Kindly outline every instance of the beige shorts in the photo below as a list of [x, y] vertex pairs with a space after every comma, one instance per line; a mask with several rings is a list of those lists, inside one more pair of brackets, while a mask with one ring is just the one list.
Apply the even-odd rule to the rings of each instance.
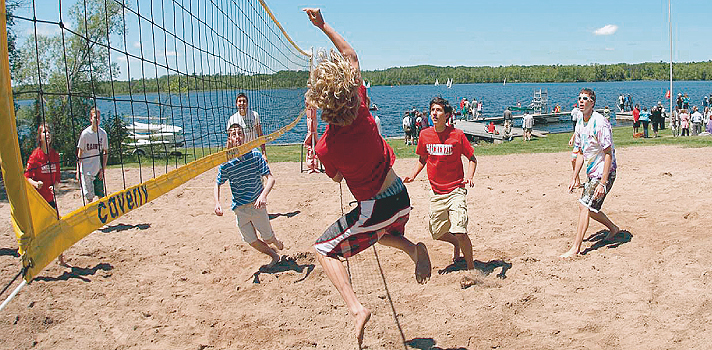
[[430, 208], [429, 231], [434, 239], [438, 239], [449, 232], [454, 234], [461, 233], [467, 234], [468, 217], [467, 212], [466, 198], [467, 190], [464, 188], [458, 188], [446, 194], [437, 194], [431, 191], [430, 204]]
[[245, 242], [249, 244], [253, 243], [258, 240], [256, 233], [258, 230], [263, 241], [268, 242], [273, 240], [275, 236], [271, 226], [266, 208], [262, 208], [258, 209], [254, 208], [254, 202], [237, 207], [233, 210], [236, 216], [237, 225]]

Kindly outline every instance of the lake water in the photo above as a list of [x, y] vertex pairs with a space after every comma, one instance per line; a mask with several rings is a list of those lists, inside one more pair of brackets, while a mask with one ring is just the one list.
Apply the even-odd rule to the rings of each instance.
[[[544, 89], [548, 92], [549, 109], [559, 103], [563, 111], [569, 111], [575, 102], [581, 88], [588, 87], [595, 91], [597, 99], [596, 108], [602, 108], [607, 105], [614, 112], [619, 93], [630, 94], [634, 102], [649, 108], [661, 100], [667, 110], [670, 103], [664, 97], [669, 87], [669, 81], [636, 81], [632, 82], [556, 83], [462, 84], [454, 84], [449, 90], [445, 85], [375, 86], [369, 89], [369, 97], [379, 108], [377, 113], [381, 119], [383, 134], [387, 137], [402, 135], [402, 118], [405, 111], [414, 107], [422, 111], [426, 109], [431, 98], [441, 96], [459, 109], [459, 101], [464, 97], [484, 102], [483, 116], [500, 116], [505, 108], [516, 104], [529, 105], [535, 90]], [[235, 112], [234, 101], [235, 91], [212, 91], [177, 95], [173, 95], [169, 101], [168, 95], [155, 93], [130, 97], [117, 95], [116, 99], [97, 101], [104, 115], [153, 116], [152, 123], [163, 122], [183, 127], [187, 145], [216, 145], [225, 143], [224, 126], [229, 116]], [[302, 110], [304, 89], [284, 89], [250, 92], [250, 106], [260, 114], [266, 134], [275, 131], [289, 122]], [[701, 106], [703, 96], [712, 94], [712, 81], [676, 81], [674, 85], [673, 97], [679, 92], [690, 96], [691, 104]], [[291, 143], [303, 141], [307, 125], [303, 120], [294, 128], [274, 142], [277, 143]], [[535, 126], [535, 128], [554, 132], [572, 130], [571, 122]], [[319, 129], [322, 134], [326, 123], [320, 122]], [[184, 107], [190, 103], [193, 108]], [[28, 105], [23, 100], [20, 105]], [[142, 122], [147, 120], [135, 119]]]

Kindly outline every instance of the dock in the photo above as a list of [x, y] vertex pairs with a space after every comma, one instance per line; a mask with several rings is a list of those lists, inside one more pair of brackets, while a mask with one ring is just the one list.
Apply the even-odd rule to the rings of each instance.
[[[455, 127], [463, 131], [467, 135], [476, 139], [482, 139], [493, 142], [496, 141], [503, 141], [504, 137], [504, 125], [495, 125], [495, 128], [498, 133], [492, 134], [487, 132], [485, 128], [487, 124], [483, 122], [475, 121], [455, 120]], [[512, 137], [523, 137], [523, 132], [521, 127], [512, 127]], [[538, 137], [547, 137], [548, 132], [534, 129], [532, 131], [532, 135]]]

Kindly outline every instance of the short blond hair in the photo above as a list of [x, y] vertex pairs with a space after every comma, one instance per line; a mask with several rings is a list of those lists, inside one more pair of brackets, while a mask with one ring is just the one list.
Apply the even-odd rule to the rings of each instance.
[[305, 95], [307, 104], [322, 109], [321, 118], [328, 123], [343, 126], [351, 124], [356, 118], [360, 103], [358, 91], [361, 81], [359, 73], [341, 54], [332, 49], [328, 54], [323, 51], [318, 52], [316, 60], [319, 62], [310, 74], [307, 91]]

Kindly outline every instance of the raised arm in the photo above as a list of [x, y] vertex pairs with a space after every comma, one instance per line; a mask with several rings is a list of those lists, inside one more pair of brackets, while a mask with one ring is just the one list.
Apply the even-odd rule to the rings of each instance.
[[323, 31], [336, 47], [344, 58], [346, 58], [356, 70], [360, 76], [360, 69], [357, 55], [354, 49], [346, 41], [346, 40], [329, 25], [325, 23], [319, 8], [306, 8], [302, 11], [306, 12], [310, 20], [315, 26]]

